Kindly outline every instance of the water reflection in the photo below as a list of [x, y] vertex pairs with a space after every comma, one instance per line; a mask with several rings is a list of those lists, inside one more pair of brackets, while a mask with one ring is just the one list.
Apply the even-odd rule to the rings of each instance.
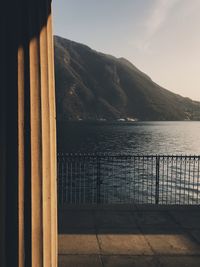
[[58, 152], [89, 153], [106, 153], [104, 152], [127, 154], [179, 154], [200, 154], [200, 122], [152, 122], [118, 123], [112, 123], [98, 122], [94, 123], [76, 122], [58, 122]]

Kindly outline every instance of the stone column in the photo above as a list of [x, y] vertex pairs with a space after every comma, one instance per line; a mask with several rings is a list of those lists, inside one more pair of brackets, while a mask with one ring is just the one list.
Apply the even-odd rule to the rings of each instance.
[[18, 0], [10, 2], [6, 1], [1, 7], [0, 26], [1, 35], [0, 50], [0, 76], [1, 80], [0, 89], [0, 213], [0, 266], [41, 267], [57, 267], [57, 212], [56, 179], [56, 134], [55, 111], [54, 68], [51, 7], [51, 0]]

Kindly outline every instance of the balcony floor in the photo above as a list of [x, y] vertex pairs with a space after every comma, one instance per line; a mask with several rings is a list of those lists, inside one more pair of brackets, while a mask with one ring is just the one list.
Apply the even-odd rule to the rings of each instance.
[[93, 206], [66, 206], [61, 210], [59, 210], [59, 267], [135, 267], [200, 267], [200, 207], [196, 206], [166, 206], [144, 205], [115, 205]]

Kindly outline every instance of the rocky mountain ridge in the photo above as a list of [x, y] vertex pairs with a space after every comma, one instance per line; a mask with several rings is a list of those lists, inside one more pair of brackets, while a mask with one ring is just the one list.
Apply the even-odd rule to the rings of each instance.
[[130, 121], [139, 120], [151, 120], [155, 121], [176, 120], [200, 120], [200, 103], [173, 93], [163, 88], [151, 80], [151, 78], [142, 72], [126, 59], [104, 54], [91, 49], [87, 46], [56, 36], [54, 37], [55, 53], [56, 93], [57, 105], [57, 120], [106, 120], [110, 121], [117, 120], [126, 120]]

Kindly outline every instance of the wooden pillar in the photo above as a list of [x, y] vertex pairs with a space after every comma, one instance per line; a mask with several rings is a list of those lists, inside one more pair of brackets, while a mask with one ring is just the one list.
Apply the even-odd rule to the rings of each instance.
[[54, 68], [51, 5], [51, 0], [19, 0], [5, 3], [1, 6], [0, 27], [1, 36], [0, 49], [0, 76], [1, 80], [0, 91], [0, 267], [16, 266], [25, 267], [57, 267], [57, 224], [56, 169], [56, 133], [55, 110]]

